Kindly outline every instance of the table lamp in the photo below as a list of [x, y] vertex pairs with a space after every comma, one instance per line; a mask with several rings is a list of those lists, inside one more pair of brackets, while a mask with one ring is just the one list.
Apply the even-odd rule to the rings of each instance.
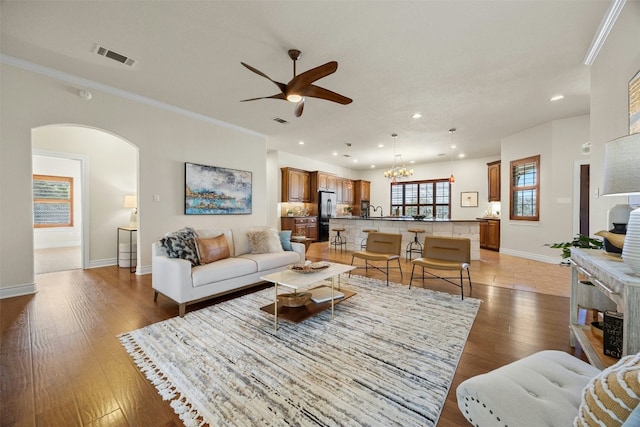
[[[640, 193], [640, 173], [639, 169], [640, 163], [640, 132], [615, 139], [605, 145], [604, 174], [604, 180], [603, 195], [628, 195]], [[630, 267], [635, 274], [640, 276], [640, 207], [630, 212], [622, 254], [623, 262]]]
[[131, 210], [130, 222], [129, 227], [133, 228], [137, 228], [137, 195], [126, 195], [124, 198], [123, 208], [130, 208]]

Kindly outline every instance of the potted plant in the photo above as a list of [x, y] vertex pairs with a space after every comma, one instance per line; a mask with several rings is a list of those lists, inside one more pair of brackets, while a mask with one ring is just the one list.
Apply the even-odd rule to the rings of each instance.
[[347, 206], [343, 208], [343, 212], [348, 216], [350, 216], [352, 213], [353, 208], [351, 206]]
[[[588, 249], [603, 249], [603, 241], [595, 239], [585, 235], [579, 234], [574, 237], [572, 241], [568, 242], [554, 243], [545, 245], [554, 248], [562, 249], [562, 258], [565, 259], [569, 258], [571, 255], [571, 247], [574, 247]], [[562, 262], [562, 264], [568, 264], [568, 260]]]

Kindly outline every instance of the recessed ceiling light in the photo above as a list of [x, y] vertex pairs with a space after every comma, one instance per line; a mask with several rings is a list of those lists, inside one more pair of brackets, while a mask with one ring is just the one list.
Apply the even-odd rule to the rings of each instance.
[[371, 165], [370, 168], [375, 168], [376, 166], [375, 165]]
[[358, 161], [359, 160], [355, 159], [354, 158], [353, 163], [357, 163]]
[[412, 117], [413, 119], [417, 119], [422, 117], [423, 116], [419, 113], [417, 112], [413, 114]]
[[451, 144], [450, 149], [455, 149], [456, 147], [456, 145], [452, 145]]
[[564, 99], [564, 95], [560, 94], [558, 95], [553, 96], [549, 99], [551, 102], [558, 101]]
[[380, 143], [379, 145], [378, 143], [378, 148], [383, 148], [384, 146], [384, 144]]
[[410, 164], [414, 164], [415, 162], [415, 160], [413, 160], [409, 161]]
[[457, 156], [460, 158], [464, 158], [465, 156], [465, 154], [463, 153], [461, 153]]
[[299, 145], [304, 145], [304, 141], [299, 141]]
[[337, 156], [338, 154], [338, 153], [334, 151], [332, 154], [334, 155], [332, 156]]

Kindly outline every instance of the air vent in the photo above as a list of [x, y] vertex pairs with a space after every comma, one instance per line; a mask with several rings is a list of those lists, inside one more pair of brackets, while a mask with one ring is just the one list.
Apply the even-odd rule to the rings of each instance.
[[353, 156], [350, 155], [348, 154], [343, 154], [343, 157], [349, 158]]
[[105, 47], [98, 45], [96, 48], [95, 52], [99, 55], [106, 57], [131, 67], [135, 64], [136, 60], [111, 50]]
[[273, 120], [281, 124], [286, 124], [289, 122], [285, 120], [277, 117], [275, 118], [273, 118]]

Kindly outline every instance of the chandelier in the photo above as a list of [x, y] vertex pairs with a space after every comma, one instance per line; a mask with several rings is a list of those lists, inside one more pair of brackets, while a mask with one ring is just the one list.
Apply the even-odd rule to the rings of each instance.
[[[384, 177], [390, 179], [392, 183], [396, 183], [398, 179], [406, 178], [407, 177], [412, 176], [414, 172], [413, 169], [407, 169], [402, 158], [401, 154], [396, 154], [396, 142], [397, 134], [393, 133], [392, 135], [393, 141], [393, 147], [394, 155], [393, 164], [392, 168], [384, 172]], [[399, 161], [397, 166], [396, 162], [397, 158]], [[400, 163], [403, 166], [399, 166]]]

